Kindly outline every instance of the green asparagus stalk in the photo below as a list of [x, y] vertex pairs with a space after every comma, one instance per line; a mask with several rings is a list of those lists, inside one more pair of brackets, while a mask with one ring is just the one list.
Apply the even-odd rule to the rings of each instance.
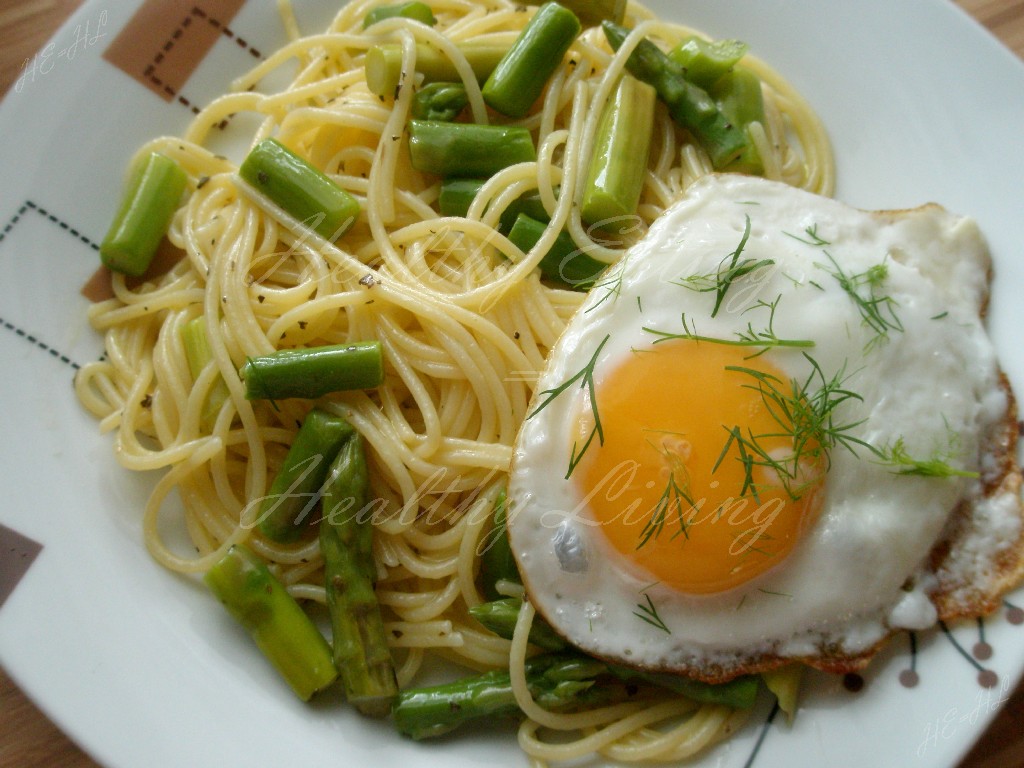
[[521, 32], [512, 47], [500, 61], [485, 83], [482, 91], [485, 102], [494, 109], [510, 117], [520, 118], [526, 115], [543, 90], [550, 77], [561, 64], [563, 57], [581, 30], [581, 23], [573, 12], [555, 2], [547, 2], [539, 8]]
[[[594, 259], [581, 251], [567, 231], [560, 232], [551, 248], [542, 258], [539, 267], [543, 276], [562, 287], [578, 290], [588, 290], [608, 265]], [[525, 252], [531, 250], [541, 238], [548, 225], [530, 218], [524, 214], [519, 214], [508, 236], [510, 241]]]
[[99, 248], [102, 263], [112, 270], [132, 276], [140, 276], [146, 272], [178, 206], [187, 182], [187, 175], [175, 161], [159, 153], [154, 152], [137, 162], [132, 169], [119, 208]]
[[643, 186], [652, 137], [656, 92], [651, 86], [628, 75], [623, 75], [602, 113], [582, 197], [581, 218], [589, 224], [596, 225], [602, 222], [619, 220], [636, 214]]
[[[399, 694], [393, 712], [395, 725], [402, 734], [418, 740], [443, 735], [468, 722], [482, 718], [513, 717], [520, 713], [512, 688], [508, 671], [497, 670], [474, 677], [439, 686], [408, 689]], [[554, 711], [580, 709], [624, 700], [629, 694], [624, 686], [597, 686], [594, 679], [605, 671], [603, 663], [573, 654], [547, 654], [529, 659], [526, 663], [527, 684], [534, 698], [541, 706]]]
[[747, 53], [748, 47], [745, 42], [730, 39], [711, 41], [695, 36], [690, 36], [678, 43], [668, 54], [669, 58], [681, 67], [687, 80], [707, 90], [713, 83], [732, 69]]
[[[380, 98], [393, 98], [403, 75], [402, 64], [402, 47], [398, 44], [380, 44], [369, 48], [365, 60], [366, 79], [369, 90]], [[435, 48], [420, 42], [416, 47], [416, 72], [422, 74], [424, 84], [435, 82], [451, 82], [460, 80], [459, 74], [450, 59]], [[484, 83], [507, 51], [507, 47], [484, 41], [464, 41], [456, 45], [466, 58], [479, 83]]]
[[[725, 168], [739, 156], [750, 142], [745, 131], [732, 124], [705, 90], [687, 81], [681, 67], [673, 61], [652, 42], [645, 39], [633, 51], [626, 63], [627, 68], [636, 78], [653, 86], [675, 122], [692, 133], [708, 154], [715, 169]], [[613, 49], [617, 50], [628, 36], [630, 30], [607, 21], [601, 25]]]
[[561, 4], [576, 14], [583, 26], [588, 27], [595, 26], [606, 20], [619, 24], [623, 23], [627, 4], [627, 0], [560, 0]]
[[372, 9], [364, 16], [363, 27], [365, 29], [380, 21], [390, 18], [400, 17], [413, 19], [432, 27], [437, 23], [430, 7], [422, 2], [415, 1], [386, 6], [379, 6]]
[[312, 511], [320, 500], [322, 490], [331, 465], [343, 444], [353, 436], [354, 430], [347, 421], [315, 407], [307, 414], [286, 456], [283, 464], [274, 479], [269, 492], [262, 500], [259, 513], [258, 526], [261, 533], [272, 540], [282, 543], [295, 542], [308, 527]]
[[259, 648], [302, 700], [307, 700], [316, 692], [330, 685], [337, 676], [329, 645], [311, 620], [262, 561], [243, 545], [235, 545], [205, 574], [204, 581], [233, 617], [251, 634]]
[[358, 218], [360, 207], [356, 198], [333, 182], [329, 177], [274, 139], [270, 138], [262, 141], [253, 148], [240, 167], [239, 174], [249, 185], [266, 196], [291, 216], [309, 226], [326, 239], [332, 240], [344, 234]]
[[[499, 598], [469, 608], [469, 614], [486, 628], [500, 637], [511, 639], [514, 631], [522, 601], [516, 598]], [[529, 638], [529, 642], [547, 651], [562, 651], [568, 648], [567, 643], [543, 620], [535, 619], [531, 627]]]
[[[761, 80], [752, 70], [741, 66], [735, 66], [731, 71], [721, 76], [711, 87], [709, 93], [717, 102], [721, 110], [734, 126], [740, 127], [746, 132], [749, 125], [754, 122], [764, 124], [766, 120], [764, 106]], [[753, 142], [749, 142], [738, 157], [727, 166], [725, 170], [756, 175], [764, 174], [763, 160]]]
[[[181, 335], [189, 367], [193, 380], [197, 379], [205, 368], [213, 359], [206, 331], [205, 317], [200, 315], [182, 326]], [[208, 393], [200, 417], [200, 426], [207, 431], [212, 427], [223, 404], [230, 395], [224, 379], [218, 376]]]
[[296, 397], [312, 399], [331, 392], [379, 387], [383, 380], [383, 356], [379, 341], [362, 341], [345, 344], [319, 347], [279, 350], [268, 355], [250, 358], [239, 372], [245, 383], [247, 399], [267, 399], [276, 400]]
[[526, 128], [515, 126], [481, 125], [419, 120], [410, 120], [409, 125], [411, 158], [413, 167], [421, 171], [447, 177], [473, 177], [490, 176], [506, 167], [522, 162], [536, 161], [536, 152], [530, 133]]
[[449, 122], [453, 121], [468, 104], [468, 97], [463, 83], [433, 82], [422, 87], [414, 97], [411, 109], [412, 117], [416, 119]]
[[738, 709], [749, 709], [754, 705], [758, 689], [758, 677], [749, 675], [738, 677], [726, 683], [712, 684], [678, 675], [640, 670], [613, 664], [608, 664], [608, 672], [624, 682], [645, 683], [672, 691], [697, 702], [723, 705]]
[[[743, 676], [722, 684], [711, 684], [674, 674], [653, 672], [609, 663], [604, 672], [624, 682], [648, 684], [674, 692], [698, 702], [720, 704], [740, 709], [753, 707], [758, 688], [758, 678], [754, 676]], [[515, 598], [504, 598], [475, 606], [469, 610], [475, 618], [500, 637], [511, 639], [522, 601]], [[534, 618], [529, 637], [531, 642], [546, 650], [559, 651], [570, 646], [539, 616]]]
[[516, 562], [512, 553], [507, 530], [507, 492], [503, 488], [494, 503], [491, 529], [481, 543], [480, 550], [480, 577], [484, 595], [489, 600], [498, 600], [501, 596], [496, 587], [499, 581], [507, 581], [515, 583], [522, 583]]
[[[473, 201], [486, 180], [453, 178], [442, 182], [438, 201], [440, 213], [445, 216], [466, 216]], [[531, 192], [521, 196], [506, 207], [499, 219], [499, 230], [507, 235], [519, 214], [523, 213], [533, 219], [547, 223], [549, 218], [539, 193]]]
[[331, 467], [322, 501], [323, 517], [320, 524], [319, 541], [324, 560], [326, 594], [332, 629], [333, 656], [348, 700], [363, 714], [380, 718], [389, 713], [398, 689], [394, 668], [374, 589], [375, 571], [372, 555], [372, 522], [365, 514], [368, 491], [368, 473], [361, 438], [355, 433], [344, 443]]
[[439, 211], [444, 216], [466, 216], [476, 196], [485, 183], [483, 179], [459, 178], [453, 178], [442, 181], [438, 201]]

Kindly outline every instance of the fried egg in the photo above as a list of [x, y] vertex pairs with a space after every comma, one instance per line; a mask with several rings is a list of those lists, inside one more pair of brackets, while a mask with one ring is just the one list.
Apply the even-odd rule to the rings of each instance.
[[552, 351], [516, 444], [509, 485], [509, 536], [530, 599], [544, 618], [573, 645], [604, 659], [716, 681], [798, 660], [833, 672], [859, 669], [892, 631], [925, 629], [941, 618], [991, 611], [1000, 593], [1021, 579], [1024, 542], [1016, 451], [1016, 409], [983, 324], [990, 274], [988, 249], [976, 223], [933, 204], [903, 212], [866, 212], [782, 184], [738, 175], [715, 175], [696, 183], [594, 287]]

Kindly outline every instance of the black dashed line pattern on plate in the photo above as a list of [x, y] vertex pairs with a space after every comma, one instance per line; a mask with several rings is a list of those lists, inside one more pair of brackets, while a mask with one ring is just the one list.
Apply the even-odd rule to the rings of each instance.
[[[24, 218], [27, 213], [34, 212], [69, 235], [95, 251], [99, 251], [99, 245], [74, 227], [48, 210], [27, 199], [0, 231], [0, 243], [2, 243], [13, 230]], [[13, 333], [76, 371], [80, 369], [80, 365], [70, 358], [28, 331], [0, 317], [0, 327]]]
[[[197, 6], [193, 6], [189, 16], [185, 17], [154, 57], [152, 62], [143, 73], [151, 82], [193, 113], [198, 115], [201, 109], [171, 86], [167, 84], [156, 75], [157, 68], [192, 23], [193, 17], [204, 20], [212, 27], [217, 30], [225, 37], [232, 40], [253, 57], [260, 60], [264, 56], [255, 48], [249, 45], [245, 39], [237, 35], [227, 26]], [[226, 126], [227, 120], [219, 122], [218, 126], [222, 129]]]

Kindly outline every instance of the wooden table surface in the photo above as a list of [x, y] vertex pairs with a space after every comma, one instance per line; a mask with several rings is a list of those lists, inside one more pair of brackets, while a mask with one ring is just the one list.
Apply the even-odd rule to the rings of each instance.
[[[70, 741], [23, 695], [4, 672], [0, 669], [0, 766], [7, 768], [39, 768], [51, 766], [66, 768], [94, 768], [97, 764]], [[0, 0], [0, 29], [4, 29], [4, 43], [0, 47], [0, 95], [4, 94], [18, 78], [24, 64], [47, 40], [65, 19], [81, 4], [82, 0]], [[996, 720], [960, 768], [1010, 768], [1024, 765], [1024, 683], [1015, 692]], [[1024, 0], [956, 0], [959, 4], [983, 24], [1019, 56], [1024, 57]]]

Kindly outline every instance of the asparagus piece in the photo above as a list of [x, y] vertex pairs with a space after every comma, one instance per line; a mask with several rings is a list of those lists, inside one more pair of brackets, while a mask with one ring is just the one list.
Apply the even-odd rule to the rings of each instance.
[[411, 108], [412, 117], [417, 119], [449, 122], [453, 121], [468, 104], [468, 98], [464, 85], [460, 83], [434, 82], [423, 86], [415, 95]]
[[[765, 114], [761, 81], [753, 71], [741, 66], [736, 66], [729, 72], [720, 77], [712, 86], [709, 93], [716, 101], [722, 111], [734, 126], [741, 127], [745, 133], [751, 122], [758, 122], [764, 124], [766, 119]], [[727, 166], [725, 170], [758, 175], [764, 174], [763, 160], [753, 142], [749, 142], [738, 157]]]
[[709, 41], [697, 36], [690, 36], [678, 43], [668, 54], [669, 58], [681, 67], [687, 80], [705, 89], [709, 88], [715, 81], [728, 72], [741, 60], [748, 50], [747, 44], [738, 40], [725, 40]]
[[275, 400], [295, 397], [312, 399], [331, 392], [377, 387], [383, 380], [383, 357], [379, 341], [363, 341], [338, 345], [280, 350], [268, 355], [250, 358], [239, 372], [245, 383], [247, 399], [268, 399]]
[[[557, 237], [551, 248], [543, 257], [539, 265], [542, 275], [563, 287], [579, 290], [588, 290], [608, 265], [592, 258], [580, 250], [568, 232], [562, 231]], [[524, 214], [519, 214], [508, 236], [510, 241], [525, 252], [531, 250], [541, 238], [548, 225], [530, 218]]]
[[492, 527], [482, 543], [482, 550], [480, 554], [480, 575], [484, 596], [489, 600], [498, 600], [501, 596], [496, 589], [497, 583], [502, 580], [521, 584], [521, 578], [510, 545], [507, 529], [507, 494], [504, 488], [495, 500], [492, 520]]
[[419, 120], [410, 120], [409, 126], [412, 166], [418, 170], [443, 176], [473, 177], [490, 176], [506, 167], [522, 162], [536, 161], [536, 152], [530, 133], [526, 128], [514, 126], [482, 125]]
[[758, 676], [742, 676], [725, 683], [712, 684], [678, 675], [640, 670], [609, 663], [608, 672], [624, 682], [645, 683], [672, 691], [697, 702], [723, 705], [738, 709], [749, 709], [754, 705], [758, 689]]
[[[708, 154], [715, 169], [724, 168], [736, 159], [749, 143], [746, 132], [730, 122], [705, 90], [687, 81], [681, 67], [673, 61], [652, 42], [645, 39], [633, 51], [626, 63], [627, 68], [636, 78], [653, 86], [675, 122], [692, 133]], [[617, 50], [629, 34], [628, 29], [607, 21], [602, 23], [602, 28], [613, 49]]]
[[332, 240], [344, 234], [357, 219], [360, 209], [358, 201], [348, 192], [337, 185], [322, 172], [288, 149], [275, 139], [269, 138], [262, 141], [253, 148], [240, 167], [239, 174], [248, 184], [268, 197], [290, 215], [307, 225], [326, 239]]
[[539, 8], [521, 32], [512, 46], [488, 78], [482, 90], [484, 100], [490, 107], [510, 117], [520, 118], [526, 115], [543, 90], [548, 80], [561, 63], [564, 55], [581, 31], [580, 21], [573, 12], [555, 2], [547, 2]]
[[[197, 379], [213, 358], [206, 332], [205, 317], [200, 315], [182, 326], [181, 335], [189, 367], [193, 380]], [[218, 376], [215, 383], [210, 388], [200, 416], [200, 425], [205, 431], [212, 427], [223, 404], [230, 395], [223, 378]]]
[[137, 162], [131, 170], [120, 205], [99, 249], [102, 262], [111, 270], [133, 276], [140, 276], [146, 272], [178, 206], [187, 182], [187, 175], [175, 161], [159, 153], [154, 152]]
[[258, 526], [261, 533], [272, 540], [282, 543], [295, 542], [306, 529], [311, 513], [319, 501], [331, 464], [344, 443], [352, 437], [354, 430], [347, 421], [315, 408], [307, 414], [286, 456], [283, 464], [273, 481], [268, 495], [263, 498], [260, 507]]
[[[497, 670], [474, 677], [438, 686], [408, 689], [399, 694], [393, 712], [395, 725], [402, 734], [418, 740], [443, 735], [474, 719], [517, 716], [520, 712], [513, 693], [509, 672]], [[603, 663], [573, 654], [545, 654], [526, 661], [526, 677], [531, 693], [541, 706], [556, 711], [597, 706], [627, 698], [629, 694], [624, 686], [595, 686], [595, 678], [604, 671]]]
[[595, 26], [606, 20], [619, 24], [623, 23], [627, 4], [627, 0], [560, 0], [563, 5], [576, 14], [583, 26], [588, 27]]
[[374, 589], [375, 571], [372, 555], [372, 521], [365, 514], [368, 490], [368, 475], [361, 437], [353, 433], [344, 443], [330, 469], [322, 502], [324, 516], [320, 524], [319, 539], [324, 562], [327, 603], [331, 620], [334, 662], [339, 672], [347, 698], [361, 713], [381, 718], [389, 713], [398, 689], [394, 668]]
[[[698, 702], [720, 704], [740, 709], [753, 707], [758, 689], [757, 676], [744, 676], [722, 684], [711, 684], [679, 675], [642, 670], [609, 663], [603, 671], [619, 680], [629, 683], [644, 683], [669, 690]], [[469, 610], [471, 614], [498, 636], [511, 640], [521, 603], [517, 598], [507, 598], [481, 604]], [[568, 647], [565, 641], [540, 617], [535, 616], [528, 640], [547, 650], [557, 651]]]
[[262, 561], [243, 545], [235, 545], [205, 574], [204, 581], [233, 617], [251, 634], [259, 648], [302, 700], [307, 700], [316, 692], [330, 685], [337, 676], [329, 645], [311, 620]]
[[[500, 637], [511, 640], [521, 605], [521, 600], [514, 598], [499, 598], [469, 608], [469, 614], [489, 630]], [[560, 636], [544, 620], [534, 619], [529, 635], [529, 641], [540, 648], [549, 651], [559, 651], [566, 650], [568, 646], [564, 639]]]
[[624, 74], [606, 105], [601, 117], [582, 197], [581, 216], [584, 221], [593, 225], [622, 219], [636, 214], [643, 185], [651, 143], [656, 93], [650, 85]]
[[432, 27], [437, 23], [430, 7], [422, 2], [415, 1], [386, 6], [379, 6], [372, 9], [364, 16], [363, 27], [365, 29], [385, 19], [397, 17], [411, 18]]
[[466, 216], [473, 201], [486, 180], [465, 178], [453, 178], [442, 181], [438, 200], [439, 210], [443, 216]]
[[[454, 178], [445, 180], [442, 184], [438, 202], [441, 214], [445, 216], [466, 216], [473, 201], [485, 182], [485, 180]], [[523, 195], [511, 203], [502, 213], [499, 219], [499, 230], [506, 234], [510, 231], [518, 215], [522, 213], [538, 221], [549, 222], [549, 217], [538, 192], [531, 192]]]
[[[400, 44], [380, 44], [369, 48], [365, 60], [366, 79], [369, 90], [380, 98], [392, 98], [403, 76], [402, 65], [402, 49]], [[459, 80], [459, 74], [449, 58], [433, 47], [420, 42], [416, 47], [416, 72], [422, 73], [424, 85], [433, 82], [451, 82]], [[481, 83], [487, 79], [508, 49], [487, 41], [467, 41], [456, 44], [466, 58], [477, 79]]]

